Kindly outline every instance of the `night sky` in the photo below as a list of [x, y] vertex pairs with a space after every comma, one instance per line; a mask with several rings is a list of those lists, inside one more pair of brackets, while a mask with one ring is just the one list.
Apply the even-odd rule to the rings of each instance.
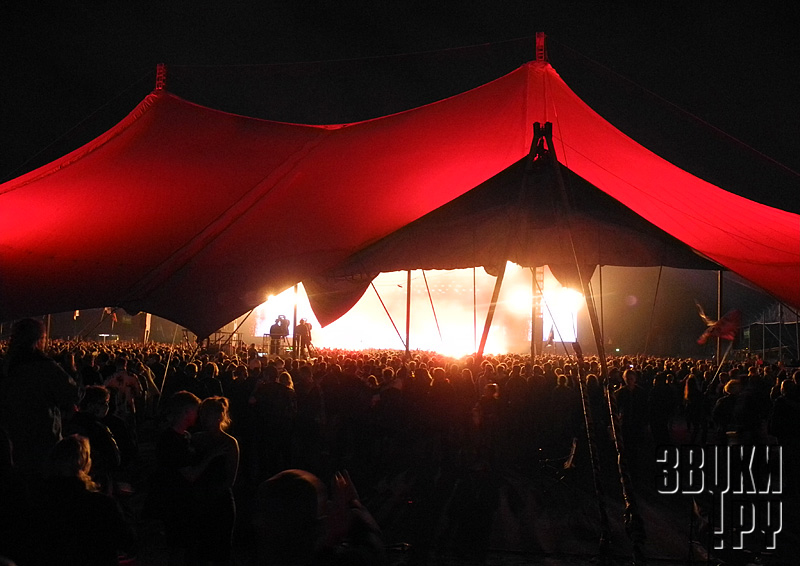
[[[0, 26], [3, 80], [0, 108], [0, 181], [5, 181], [52, 160], [90, 140], [123, 118], [154, 87], [156, 63], [166, 63], [170, 71], [167, 88], [183, 98], [227, 111], [282, 121], [332, 123], [365, 119], [440, 99], [493, 79], [534, 58], [534, 34], [541, 30], [548, 35], [549, 59], [561, 76], [588, 104], [625, 133], [677, 165], [719, 186], [771, 206], [800, 213], [800, 98], [797, 94], [800, 44], [795, 32], [800, 20], [800, 4], [788, 2], [766, 7], [754, 2], [654, 2], [637, 9], [602, 3], [512, 1], [394, 2], [352, 1], [218, 2], [206, 6], [190, 1], [118, 3], [60, 2], [46, 8], [18, 1], [6, 7]], [[706, 294], [710, 285], [704, 278], [700, 285]]]
[[[7, 9], [2, 22], [3, 72], [1, 179], [6, 181], [79, 145], [119, 120], [153, 88], [156, 64], [162, 62], [188, 77], [186, 85], [168, 83], [169, 89], [190, 100], [209, 102], [230, 111], [247, 111], [265, 118], [360, 119], [387, 109], [401, 109], [452, 94], [504, 73], [533, 56], [533, 35], [540, 30], [548, 34], [550, 60], [571, 87], [605, 117], [646, 146], [711, 181], [729, 181], [725, 188], [774, 206], [800, 212], [797, 195], [799, 166], [800, 99], [797, 95], [800, 44], [794, 30], [800, 22], [800, 9], [793, 2], [771, 9], [741, 2], [670, 2], [633, 10], [603, 3], [525, 2], [226, 2], [201, 8], [196, 2], [117, 3], [62, 2], [46, 9], [27, 2]], [[369, 100], [350, 95], [371, 76], [391, 82], [393, 100], [371, 109]], [[373, 57], [371, 66], [285, 65], [277, 77], [275, 63], [339, 61]], [[738, 171], [730, 180], [721, 170], [733, 162], [753, 162], [758, 174], [741, 183]], [[302, 84], [315, 86], [299, 95], [288, 91], [303, 72], [311, 75]], [[274, 102], [294, 98], [303, 102], [293, 109]], [[273, 108], [249, 104], [257, 97], [271, 101]], [[340, 79], [334, 86], [322, 83], [334, 73]], [[348, 93], [347, 73], [366, 77], [352, 80]], [[439, 49], [440, 55], [407, 56]], [[708, 165], [709, 156], [730, 152]], [[470, 79], [470, 65], [481, 69]], [[775, 177], [759, 184], [765, 172]]]

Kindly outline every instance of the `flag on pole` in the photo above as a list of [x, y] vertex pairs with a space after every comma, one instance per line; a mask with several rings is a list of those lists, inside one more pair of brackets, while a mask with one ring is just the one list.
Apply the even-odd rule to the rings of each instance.
[[546, 346], [553, 346], [554, 344], [554, 330], [551, 326], [546, 343]]
[[736, 309], [729, 312], [719, 320], [715, 321], [706, 315], [701, 305], [696, 303], [700, 316], [706, 324], [706, 329], [702, 335], [698, 338], [697, 343], [702, 345], [712, 338], [718, 338], [731, 341], [735, 339], [736, 335], [741, 324], [741, 312]]

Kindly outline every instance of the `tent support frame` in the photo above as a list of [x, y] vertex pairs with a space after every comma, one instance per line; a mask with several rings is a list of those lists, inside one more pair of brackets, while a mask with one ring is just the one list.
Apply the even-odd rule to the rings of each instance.
[[[625, 508], [623, 516], [626, 533], [633, 546], [633, 562], [635, 566], [646, 563], [642, 547], [646, 537], [644, 525], [632, 487], [622, 438], [619, 432], [618, 416], [613, 407], [613, 401], [608, 386], [608, 373], [599, 320], [592, 293], [590, 282], [581, 272], [581, 264], [572, 237], [570, 218], [571, 205], [559, 163], [556, 156], [552, 135], [552, 123], [548, 122], [543, 125], [537, 122], [534, 126], [534, 140], [544, 138], [547, 144], [550, 164], [553, 169], [561, 196], [577, 273], [585, 298], [604, 379], [604, 388], [609, 411], [611, 430], [618, 458], [618, 472]], [[610, 542], [608, 524], [603, 522], [605, 508], [599, 492], [597, 492], [601, 523], [600, 560], [608, 563]], [[586, 405], [586, 399], [582, 399], [585, 413], [589, 409]], [[599, 465], [593, 467], [593, 472], [599, 470]], [[576, 341], [574, 346], [580, 349]], [[593, 441], [590, 435], [590, 446]], [[596, 481], [596, 488], [600, 484]]]

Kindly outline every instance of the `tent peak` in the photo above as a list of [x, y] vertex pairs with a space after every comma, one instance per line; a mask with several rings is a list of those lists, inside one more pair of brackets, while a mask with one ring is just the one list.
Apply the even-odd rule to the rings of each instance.
[[546, 34], [543, 32], [537, 32], [535, 37], [536, 47], [536, 63], [548, 63], [546, 45]]
[[155, 91], [158, 92], [164, 91], [166, 87], [167, 73], [167, 66], [163, 63], [158, 63], [157, 66], [156, 78]]

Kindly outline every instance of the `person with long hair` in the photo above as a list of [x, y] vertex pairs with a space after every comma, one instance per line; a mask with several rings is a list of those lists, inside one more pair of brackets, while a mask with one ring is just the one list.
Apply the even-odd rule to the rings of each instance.
[[59, 441], [50, 453], [47, 478], [40, 491], [34, 495], [31, 546], [33, 556], [29, 564], [38, 565], [59, 564], [81, 566], [117, 566], [119, 551], [129, 550], [133, 542], [133, 531], [125, 521], [122, 513], [114, 499], [107, 495], [99, 492], [90, 475], [92, 463], [90, 444], [88, 438], [78, 435], [70, 435]]
[[209, 463], [193, 484], [196, 501], [195, 511], [196, 515], [193, 525], [195, 541], [191, 550], [192, 564], [227, 564], [231, 555], [233, 531], [236, 517], [236, 511], [233, 493], [233, 486], [236, 480], [239, 462], [239, 446], [235, 438], [226, 432], [230, 424], [228, 399], [221, 396], [213, 396], [203, 400], [199, 406], [198, 415], [199, 431], [192, 436], [192, 444], [200, 458], [210, 457]]
[[79, 410], [66, 426], [66, 432], [85, 436], [91, 442], [93, 457], [93, 465], [91, 471], [92, 478], [105, 493], [113, 494], [114, 480], [120, 468], [121, 461], [121, 454], [114, 435], [102, 421], [109, 411], [110, 393], [104, 386], [91, 385], [85, 388]]

